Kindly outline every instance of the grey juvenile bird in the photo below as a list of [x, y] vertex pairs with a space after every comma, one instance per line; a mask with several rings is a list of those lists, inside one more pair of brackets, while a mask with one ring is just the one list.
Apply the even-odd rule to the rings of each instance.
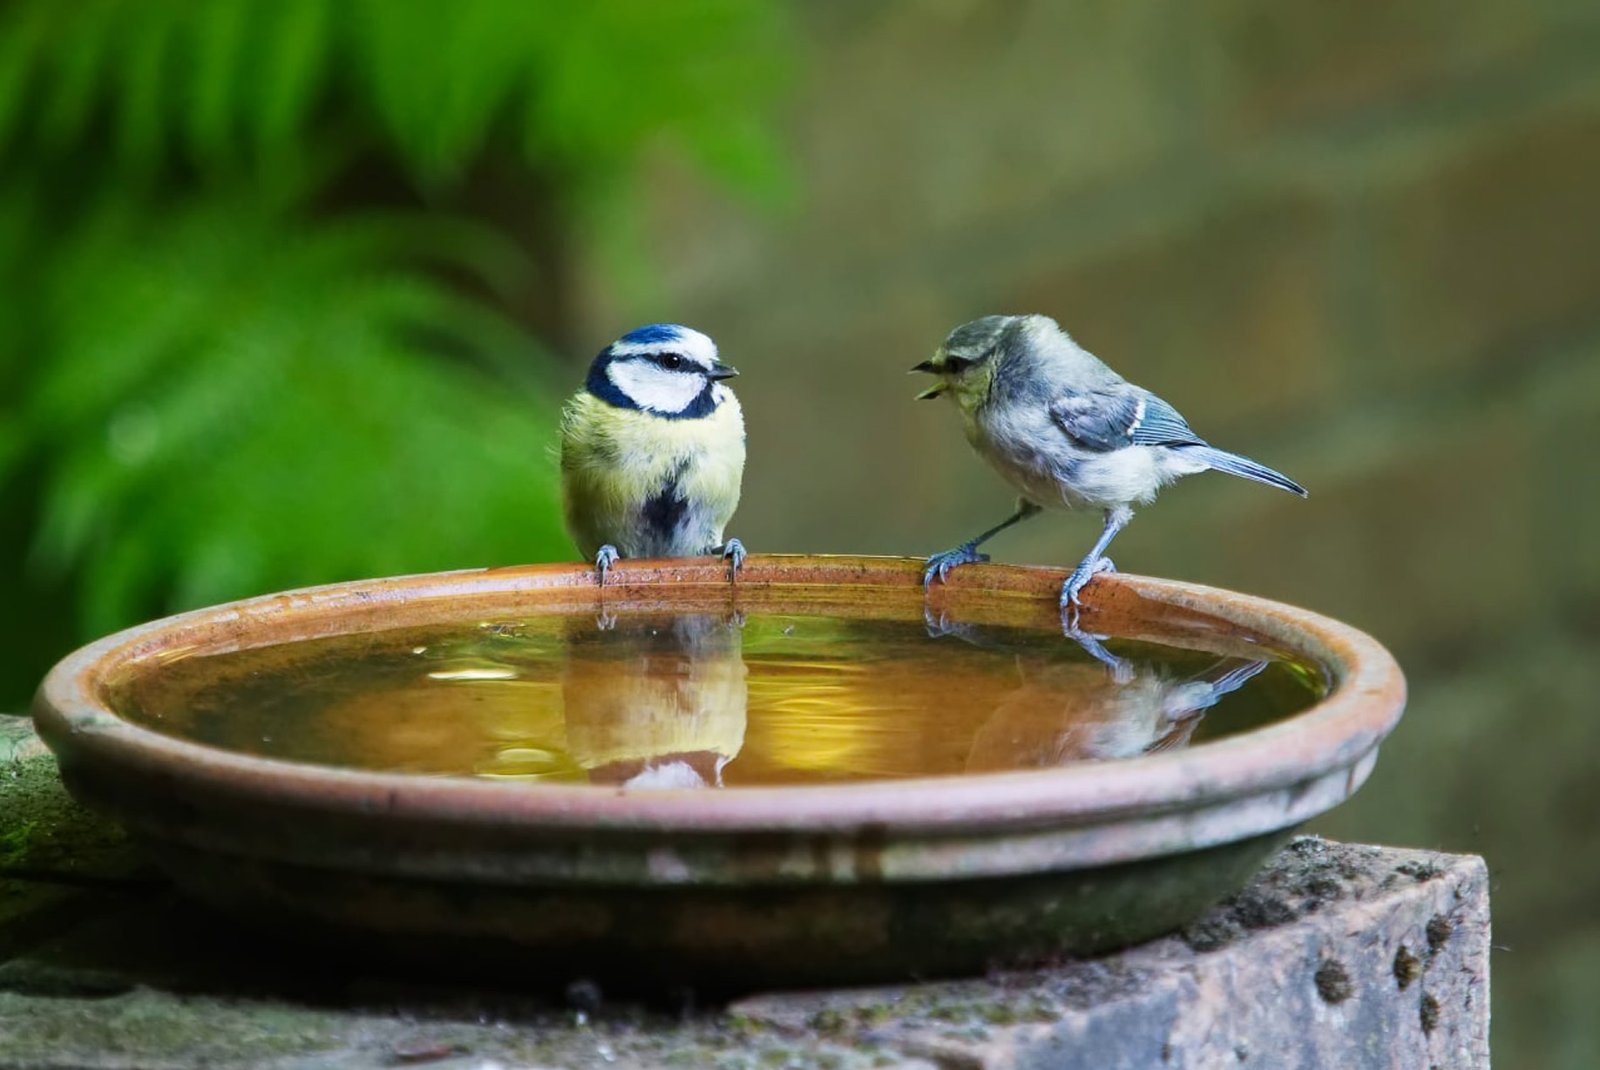
[[1128, 382], [1072, 340], [1053, 319], [1040, 315], [991, 315], [953, 329], [933, 357], [911, 370], [936, 375], [940, 381], [918, 398], [952, 397], [962, 415], [966, 435], [971, 446], [1021, 493], [1015, 513], [1000, 524], [956, 548], [928, 558], [924, 585], [959, 565], [989, 560], [977, 548], [996, 534], [1046, 508], [1098, 508], [1104, 511], [1104, 527], [1098, 540], [1063, 585], [1059, 604], [1075, 618], [1082, 590], [1095, 574], [1115, 570], [1105, 552], [1114, 537], [1131, 520], [1133, 503], [1149, 503], [1164, 485], [1208, 468], [1268, 484], [1304, 497], [1308, 493], [1291, 479], [1248, 458], [1212, 447], [1197, 435], [1173, 407], [1154, 394]]

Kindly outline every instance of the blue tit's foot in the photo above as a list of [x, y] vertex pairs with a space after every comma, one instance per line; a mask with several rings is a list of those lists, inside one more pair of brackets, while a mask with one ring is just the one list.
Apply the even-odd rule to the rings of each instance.
[[931, 584], [935, 578], [942, 582], [946, 580], [948, 574], [953, 568], [966, 564], [989, 562], [990, 556], [978, 551], [976, 542], [967, 542], [951, 550], [935, 554], [927, 558], [922, 582], [925, 587]]
[[721, 546], [713, 548], [712, 553], [719, 555], [729, 562], [729, 568], [730, 582], [736, 582], [739, 571], [747, 556], [747, 552], [738, 538], [729, 538]]
[[595, 564], [598, 574], [598, 582], [600, 586], [604, 586], [609, 569], [619, 560], [620, 555], [614, 546], [607, 544], [601, 546], [595, 557]]
[[1104, 573], [1115, 572], [1115, 567], [1111, 559], [1106, 556], [1091, 560], [1087, 559], [1079, 564], [1063, 584], [1059, 602], [1061, 610], [1068, 620], [1068, 627], [1076, 629], [1080, 610], [1082, 603], [1080, 597], [1082, 591], [1095, 576]]

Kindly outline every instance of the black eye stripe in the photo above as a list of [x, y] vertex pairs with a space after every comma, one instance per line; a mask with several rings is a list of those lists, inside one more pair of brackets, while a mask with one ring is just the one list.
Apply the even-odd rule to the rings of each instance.
[[944, 370], [950, 373], [959, 373], [973, 362], [965, 358], [957, 357], [947, 357], [944, 363]]

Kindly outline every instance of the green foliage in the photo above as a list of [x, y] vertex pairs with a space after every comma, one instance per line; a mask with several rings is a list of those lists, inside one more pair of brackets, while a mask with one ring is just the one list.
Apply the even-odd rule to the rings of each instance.
[[66, 151], [98, 136], [103, 122], [122, 167], [149, 170], [175, 156], [209, 174], [299, 165], [322, 135], [333, 134], [349, 152], [380, 147], [395, 154], [408, 176], [435, 191], [455, 179], [498, 138], [528, 166], [567, 176], [576, 191], [630, 178], [636, 154], [658, 136], [675, 140], [720, 174], [757, 191], [774, 189], [780, 177], [762, 109], [780, 81], [778, 10], [759, 0], [536, 2], [507, 0], [82, 0], [26, 0], [9, 5], [0, 22], [0, 147]]
[[[31, 388], [25, 422], [49, 459], [35, 562], [58, 572], [80, 568], [86, 623], [93, 632], [113, 627], [156, 596], [165, 610], [289, 582], [521, 560], [562, 547], [550, 466], [544, 453], [553, 398], [522, 383], [497, 386], [469, 360], [442, 361], [432, 351], [442, 342], [470, 357], [476, 347], [527, 345], [498, 315], [392, 263], [408, 245], [437, 257], [441, 245], [402, 223], [366, 218], [293, 232], [247, 205], [210, 203], [148, 223], [109, 211], [84, 222], [65, 244], [45, 298], [51, 359]], [[463, 255], [456, 265], [465, 271], [479, 266]]]
[[[345, 577], [566, 556], [548, 450], [565, 381], [536, 337], [541, 324], [515, 318], [565, 248], [613, 244], [601, 222], [627, 218], [644, 154], [666, 147], [756, 197], [782, 194], [779, 161], [765, 118], [781, 82], [779, 10], [760, 0], [546, 2], [339, 0], [15, 0], [0, 6], [0, 326], [0, 509], [24, 509], [25, 552], [0, 563], [0, 575], [73, 601], [80, 637], [151, 614], [271, 589]], [[474, 176], [499, 176], [494, 204], [475, 196]], [[551, 220], [558, 232], [529, 237], [525, 219]]]

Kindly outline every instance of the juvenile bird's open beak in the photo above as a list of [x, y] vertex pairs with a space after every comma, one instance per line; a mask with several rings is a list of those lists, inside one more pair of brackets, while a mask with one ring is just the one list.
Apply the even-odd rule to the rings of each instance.
[[715, 380], [722, 380], [736, 377], [739, 373], [736, 368], [722, 363], [719, 361], [714, 363], [712, 368], [707, 374], [710, 379]]
[[[923, 361], [909, 369], [910, 373], [925, 373], [936, 374], [939, 370], [932, 359]], [[946, 388], [943, 382], [917, 395], [917, 400], [930, 400], [938, 398]]]

